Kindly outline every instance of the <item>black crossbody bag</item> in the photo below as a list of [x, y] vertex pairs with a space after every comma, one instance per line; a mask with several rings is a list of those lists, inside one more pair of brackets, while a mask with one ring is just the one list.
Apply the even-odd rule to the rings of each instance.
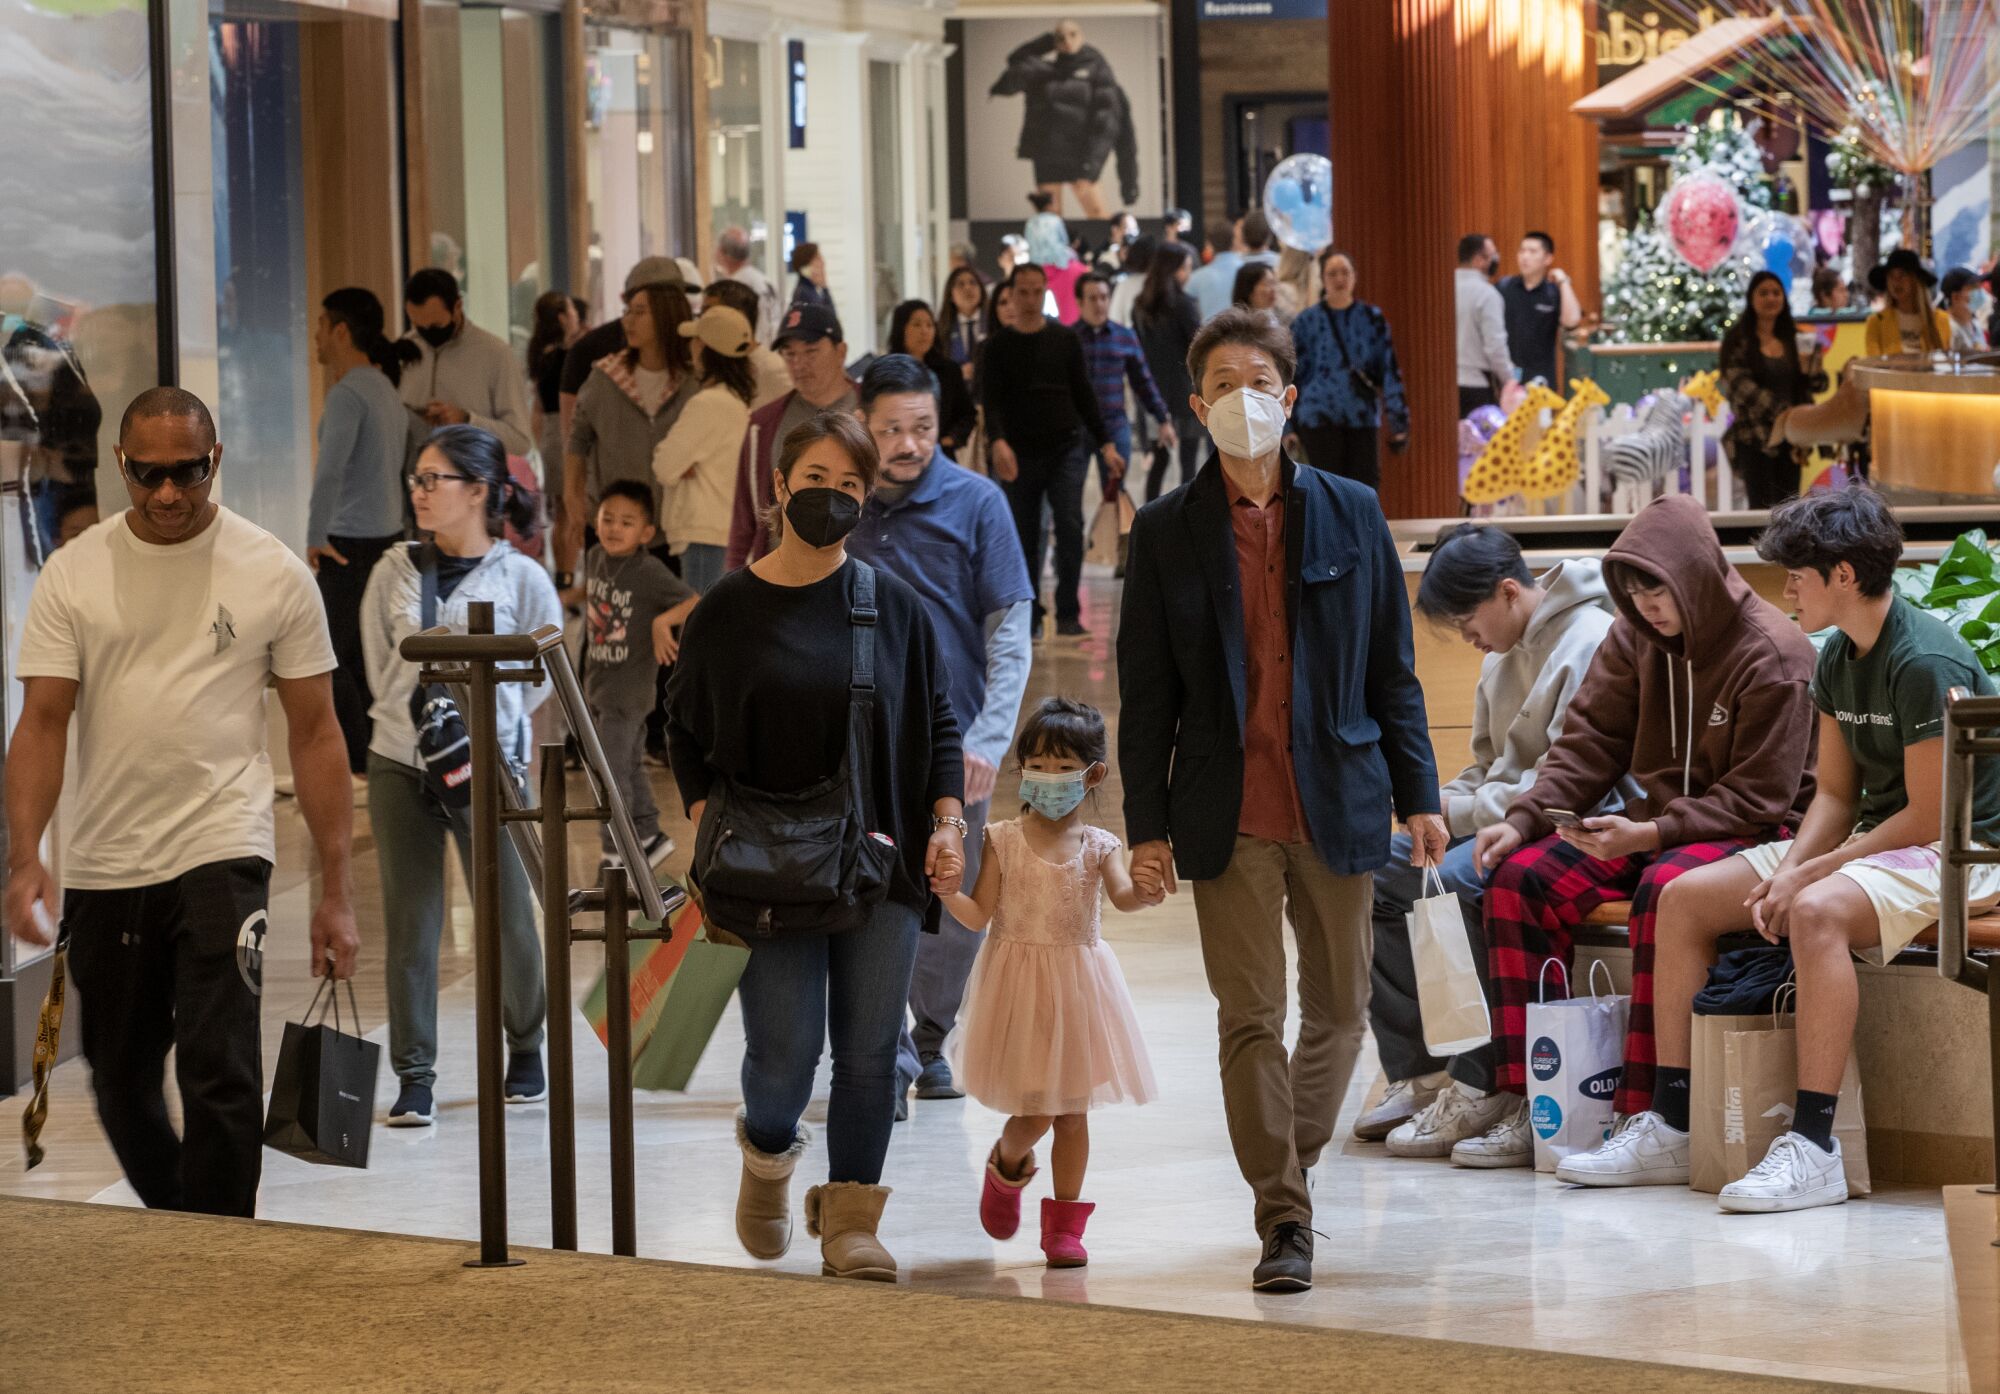
[[[424, 786], [431, 796], [448, 809], [470, 808], [471, 797], [472, 753], [466, 721], [446, 688], [419, 682], [411, 694], [409, 706], [423, 766]], [[410, 543], [412, 560], [419, 571], [421, 590], [421, 631], [436, 626], [438, 605], [438, 555], [432, 543]]]
[[899, 850], [893, 838], [874, 828], [871, 804], [873, 739], [876, 572], [855, 558], [850, 585], [851, 663], [847, 742], [840, 769], [833, 776], [796, 793], [776, 794], [721, 775], [711, 789], [697, 838], [690, 874], [709, 922], [750, 942], [785, 936], [834, 934], [862, 926], [887, 893]]
[[1330, 329], [1339, 347], [1348, 370], [1364, 400], [1371, 403], [1383, 396], [1380, 387], [1369, 375], [1358, 366], [1340, 327], [1340, 322], [1331, 309], [1323, 304], [1319, 307], [1327, 317]]

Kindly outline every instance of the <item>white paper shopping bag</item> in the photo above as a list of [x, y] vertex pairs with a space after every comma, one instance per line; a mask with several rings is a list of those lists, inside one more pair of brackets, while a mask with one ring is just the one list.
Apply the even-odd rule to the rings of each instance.
[[1595, 976], [1602, 969], [1610, 986], [1609, 971], [1601, 961], [1592, 964], [1591, 996], [1551, 1002], [1545, 999], [1549, 964], [1562, 965], [1552, 958], [1543, 965], [1538, 1001], [1526, 1006], [1527, 1087], [1536, 1171], [1552, 1173], [1563, 1158], [1599, 1147], [1612, 1128], [1614, 1098], [1622, 1075], [1623, 1049], [1630, 1003], [1629, 996], [1596, 993]]
[[1490, 1017], [1485, 993], [1473, 958], [1471, 942], [1463, 920], [1463, 903], [1457, 895], [1448, 893], [1435, 866], [1425, 867], [1424, 890], [1435, 892], [1418, 900], [1407, 918], [1426, 1048], [1435, 1056], [1453, 1056], [1486, 1044], [1491, 1040]]

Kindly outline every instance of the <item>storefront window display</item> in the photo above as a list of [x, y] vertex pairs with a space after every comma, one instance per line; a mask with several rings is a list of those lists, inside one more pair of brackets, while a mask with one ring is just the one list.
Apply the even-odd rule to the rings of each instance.
[[469, 319], [524, 348], [532, 330], [533, 302], [546, 289], [567, 289], [569, 259], [565, 233], [559, 14], [532, 8], [429, 2], [424, 7], [424, 100], [430, 176], [430, 263], [454, 272], [464, 288]]
[[776, 277], [779, 267], [769, 230], [765, 152], [766, 129], [763, 117], [764, 45], [751, 41], [714, 36], [709, 43], [710, 86], [708, 107], [713, 205], [710, 237], [718, 237], [727, 227], [741, 227], [750, 234], [751, 262], [768, 276]]
[[617, 291], [631, 266], [647, 255], [689, 255], [694, 245], [695, 220], [688, 36], [682, 31], [593, 26], [587, 32], [585, 163], [587, 195], [591, 212], [590, 285], [586, 293], [598, 319], [618, 313]]

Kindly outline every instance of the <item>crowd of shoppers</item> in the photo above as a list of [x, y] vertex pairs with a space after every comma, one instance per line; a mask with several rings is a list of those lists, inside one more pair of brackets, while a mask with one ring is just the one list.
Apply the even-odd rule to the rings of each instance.
[[[1687, 1181], [1691, 1009], [1725, 934], [1750, 928], [1791, 945], [1803, 1030], [1793, 1125], [1720, 1201], [1731, 1210], [1801, 1210], [1846, 1198], [1833, 1122], [1856, 1019], [1853, 955], [1886, 962], [1937, 918], [1941, 710], [1950, 689], [1994, 690], [1962, 639], [1894, 594], [1901, 527], [1866, 485], [1801, 498], [1781, 419], [1826, 386], [1776, 275], [1758, 272], [1720, 351], [1732, 457], [1755, 506], [1774, 509], [1759, 554], [1785, 571], [1796, 624], [1741, 580], [1699, 501], [1676, 495], [1643, 508], [1603, 556], [1535, 572], [1505, 532], [1461, 524], [1439, 536], [1414, 607], [1482, 652], [1468, 767], [1439, 785], [1399, 559], [1374, 491], [1411, 427], [1391, 329], [1336, 248], [1317, 257], [1318, 301], [1293, 309], [1261, 214], [1212, 231], [1209, 265], [1122, 215], [1097, 271], [1043, 197], [993, 298], [972, 264], [954, 267], [936, 303], [904, 301], [859, 383], [812, 243], [783, 313], [740, 228], [724, 232], [706, 292], [685, 261], [647, 257], [625, 279], [623, 316], [593, 332], [561, 291], [540, 298], [524, 362], [467, 319], [456, 280], [433, 267], [405, 285], [409, 337], [392, 342], [378, 298], [351, 286], [324, 297], [314, 347], [329, 377], [303, 562], [209, 498], [224, 454], [205, 405], [177, 388], [142, 393], [121, 422], [117, 457], [131, 509], [72, 535], [35, 586], [21, 652], [25, 709], [10, 751], [8, 928], [39, 943], [58, 889], [38, 858], [76, 726], [78, 824], [142, 830], [67, 849], [63, 908], [101, 1117], [122, 1166], [147, 1205], [252, 1214], [258, 1178], [261, 946], [273, 851], [263, 691], [285, 706], [297, 795], [323, 872], [311, 933], [315, 975], [350, 977], [357, 952], [347, 847], [362, 792], [380, 861], [395, 1127], [436, 1121], [438, 964], [448, 840], [469, 858], [470, 817], [426, 769], [422, 734], [440, 713], [400, 642], [488, 602], [503, 633], [561, 623], [565, 594], [518, 546], [547, 521], [508, 458], [538, 449], [584, 624], [584, 697], [649, 863], [670, 854], [644, 757], [657, 722], [686, 816], [706, 834], [711, 811], [855, 783], [884, 851], [884, 882], [844, 933], [762, 938], [743, 977], [738, 1237], [759, 1258], [786, 1253], [815, 1062], [832, 1041], [827, 1178], [804, 1198], [828, 1275], [893, 1281], [898, 1266], [880, 1237], [885, 1151], [908, 1100], [974, 1096], [1009, 1116], [982, 1174], [981, 1225], [1010, 1238], [1044, 1137], [1054, 1175], [1041, 1236], [1051, 1266], [1082, 1264], [1089, 1111], [1157, 1093], [1123, 980], [1098, 931], [1098, 898], [1139, 911], [1191, 884], [1233, 1151], [1254, 1197], [1257, 1290], [1302, 1291], [1313, 1283], [1312, 1168], [1331, 1141], [1369, 1019], [1389, 1088], [1352, 1126], [1393, 1154], [1498, 1170], [1531, 1163], [1526, 1007], [1595, 908], [1628, 900], [1633, 990], [1611, 1136], [1558, 1169], [1579, 1187]], [[1053, 521], [1056, 633], [1082, 635], [1083, 500], [1092, 456], [1108, 492], [1149, 439], [1158, 444], [1131, 539], [1115, 645], [1127, 851], [1081, 809], [1109, 774], [1110, 724], [1080, 702], [1044, 702], [1017, 738]], [[1582, 313], [1548, 235], [1529, 233], [1501, 285], [1491, 238], [1462, 239], [1457, 280], [1460, 410], [1560, 375], [1560, 336]], [[1494, 1022], [1490, 1043], [1444, 1058], [1426, 1047], [1408, 915], [1439, 884], [1461, 904]], [[504, 840], [499, 888], [507, 1103], [543, 1098], [546, 1001], [532, 887]], [[1931, 270], [1902, 250], [1878, 267], [1870, 346], [1911, 355], [1978, 346], [1979, 277]], [[502, 684], [497, 727], [507, 778], [527, 771], [544, 686]], [[2000, 843], [2000, 764], [1975, 777], [1974, 836]], [[176, 1135], [159, 1088], [167, 1049], [177, 1050], [185, 1110]], [[1297, 943], [1298, 1041], [1286, 1049], [1287, 920]], [[166, 768], [142, 741], [165, 699], [177, 736]], [[1011, 749], [1022, 814], [988, 828]], [[2000, 904], [2000, 873], [1971, 875], [1974, 906]], [[1183, 486], [1156, 498], [1178, 447]], [[195, 674], [160, 698], [159, 673]]]

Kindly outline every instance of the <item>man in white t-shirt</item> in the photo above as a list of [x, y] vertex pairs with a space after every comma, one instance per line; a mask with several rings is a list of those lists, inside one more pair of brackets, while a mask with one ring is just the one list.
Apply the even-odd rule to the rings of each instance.
[[[129, 1181], [148, 1207], [251, 1216], [261, 1168], [262, 1076], [259, 1003], [274, 838], [265, 692], [274, 686], [285, 711], [296, 792], [319, 855], [323, 892], [310, 926], [314, 976], [352, 977], [358, 948], [349, 875], [353, 793], [329, 678], [336, 665], [316, 584], [304, 563], [273, 537], [209, 499], [222, 453], [208, 409], [180, 388], [152, 388], [134, 400], [121, 425], [118, 458], [132, 505], [53, 554], [34, 587], [19, 653], [25, 705], [5, 762], [10, 859], [4, 919], [15, 936], [42, 945], [58, 887], [40, 858], [42, 838], [62, 792], [68, 727], [78, 721], [71, 833], [63, 848], [63, 928], [70, 971], [83, 1003], [83, 1040], [104, 1127]], [[175, 1136], [161, 1085], [168, 1049], [175, 1049], [185, 1136]]]

